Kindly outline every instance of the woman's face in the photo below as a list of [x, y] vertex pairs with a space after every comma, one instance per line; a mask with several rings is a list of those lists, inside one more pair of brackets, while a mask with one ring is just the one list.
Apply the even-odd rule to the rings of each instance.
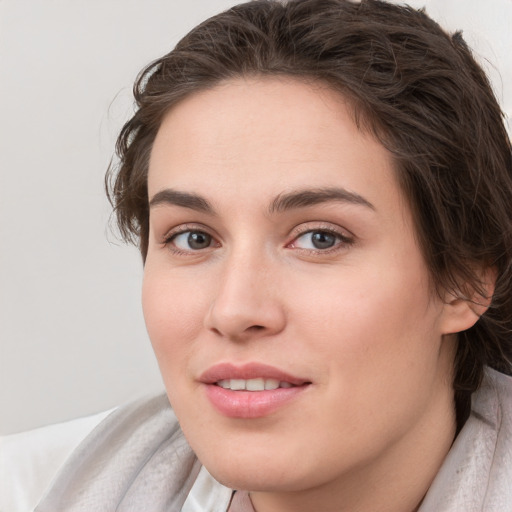
[[171, 402], [192, 447], [212, 474], [230, 487], [257, 490], [296, 490], [339, 482], [354, 475], [394, 467], [401, 457], [413, 457], [420, 446], [424, 453], [446, 432], [453, 436], [451, 376], [454, 340], [442, 335], [454, 331], [450, 307], [429, 292], [429, 275], [415, 237], [411, 213], [398, 186], [389, 152], [356, 127], [342, 96], [322, 86], [275, 78], [231, 81], [183, 100], [166, 115], [153, 146], [149, 170], [150, 234], [143, 289], [143, 306], [147, 326]]

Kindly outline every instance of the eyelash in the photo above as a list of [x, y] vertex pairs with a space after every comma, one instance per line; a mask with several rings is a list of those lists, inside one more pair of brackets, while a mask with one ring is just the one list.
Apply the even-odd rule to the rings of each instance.
[[[165, 234], [163, 239], [162, 244], [170, 250], [174, 254], [180, 256], [188, 256], [197, 254], [203, 252], [202, 250], [192, 250], [194, 249], [184, 250], [179, 248], [173, 243], [178, 236], [188, 233], [192, 233], [203, 234], [209, 237], [211, 237], [212, 241], [216, 240], [214, 236], [210, 234], [207, 230], [200, 226], [194, 225], [182, 225]], [[217, 241], [216, 246], [221, 246]]]
[[[293, 235], [293, 240], [284, 247], [288, 248], [292, 248], [299, 252], [311, 255], [312, 254], [326, 255], [340, 251], [354, 244], [354, 238], [343, 233], [329, 226], [318, 226], [312, 227], [304, 226], [296, 229]], [[183, 225], [174, 229], [166, 234], [163, 239], [162, 244], [170, 250], [174, 254], [180, 256], [188, 256], [200, 254], [205, 250], [214, 247], [220, 247], [220, 243], [215, 240], [217, 239], [201, 226], [193, 225]], [[294, 246], [299, 239], [310, 233], [322, 233], [330, 235], [336, 238], [335, 246], [323, 249], [307, 249]], [[177, 237], [187, 233], [193, 233], [206, 235], [216, 244], [202, 249], [195, 249], [184, 250], [179, 248], [173, 243]]]
[[[308, 254], [319, 255], [327, 255], [341, 251], [349, 247], [355, 243], [354, 237], [349, 236], [330, 226], [315, 226], [313, 227], [305, 226], [298, 228], [291, 243], [287, 244], [287, 247], [291, 247], [298, 251]], [[306, 249], [298, 247], [294, 247], [294, 244], [302, 237], [308, 234], [312, 234], [315, 233], [321, 233], [330, 235], [336, 238], [335, 245], [325, 249]]]

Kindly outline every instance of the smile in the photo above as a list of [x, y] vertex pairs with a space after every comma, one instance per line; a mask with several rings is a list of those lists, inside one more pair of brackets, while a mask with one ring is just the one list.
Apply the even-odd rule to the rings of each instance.
[[201, 375], [200, 380], [208, 400], [215, 410], [222, 415], [230, 418], [249, 419], [261, 418], [278, 412], [286, 406], [292, 403], [311, 387], [312, 382], [306, 379], [289, 374], [275, 367], [259, 363], [249, 363], [242, 366], [229, 363], [222, 363], [213, 366]]
[[280, 388], [292, 388], [294, 385], [286, 381], [280, 381], [276, 379], [253, 378], [251, 379], [224, 379], [216, 382], [216, 385], [224, 389], [229, 389], [235, 391], [243, 390], [252, 391], [274, 390]]

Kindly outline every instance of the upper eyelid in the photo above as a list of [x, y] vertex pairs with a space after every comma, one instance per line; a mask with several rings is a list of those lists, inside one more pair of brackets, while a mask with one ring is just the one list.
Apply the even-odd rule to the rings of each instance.
[[295, 243], [305, 235], [321, 232], [327, 233], [333, 236], [338, 238], [338, 245], [342, 244], [343, 245], [349, 244], [353, 244], [354, 240], [353, 238], [346, 235], [342, 234], [338, 231], [323, 229], [311, 229], [303, 232], [294, 237], [291, 242], [286, 245], [289, 246], [294, 246]]
[[291, 234], [295, 239], [299, 236], [310, 232], [321, 231], [326, 231], [330, 233], [338, 235], [344, 238], [355, 238], [355, 235], [348, 229], [332, 223], [323, 221], [310, 221], [299, 224], [292, 230]]
[[212, 232], [212, 230], [200, 223], [183, 223], [185, 224], [180, 224], [166, 231], [162, 237], [162, 241], [170, 241], [174, 236], [191, 231], [204, 232], [216, 239], [218, 239], [218, 236]]

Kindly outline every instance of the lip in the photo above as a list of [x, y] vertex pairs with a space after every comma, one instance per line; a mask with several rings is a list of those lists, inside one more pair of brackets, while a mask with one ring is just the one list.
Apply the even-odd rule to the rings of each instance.
[[[275, 412], [296, 399], [310, 387], [311, 382], [307, 379], [289, 374], [275, 367], [264, 364], [252, 362], [242, 365], [237, 365], [230, 363], [223, 363], [215, 365], [206, 370], [199, 378], [204, 387], [206, 396], [218, 412], [225, 416], [232, 418], [251, 419], [267, 416]], [[215, 384], [220, 380], [233, 379], [254, 379], [253, 378], [273, 379], [290, 383], [294, 387], [260, 391], [235, 391], [221, 387]]]
[[205, 384], [213, 384], [221, 380], [230, 379], [251, 379], [256, 378], [275, 379], [281, 382], [286, 381], [296, 386], [300, 386], [311, 381], [307, 379], [291, 375], [275, 367], [260, 363], [252, 362], [241, 365], [237, 365], [230, 363], [223, 363], [217, 364], [209, 368], [199, 377], [199, 381]]

